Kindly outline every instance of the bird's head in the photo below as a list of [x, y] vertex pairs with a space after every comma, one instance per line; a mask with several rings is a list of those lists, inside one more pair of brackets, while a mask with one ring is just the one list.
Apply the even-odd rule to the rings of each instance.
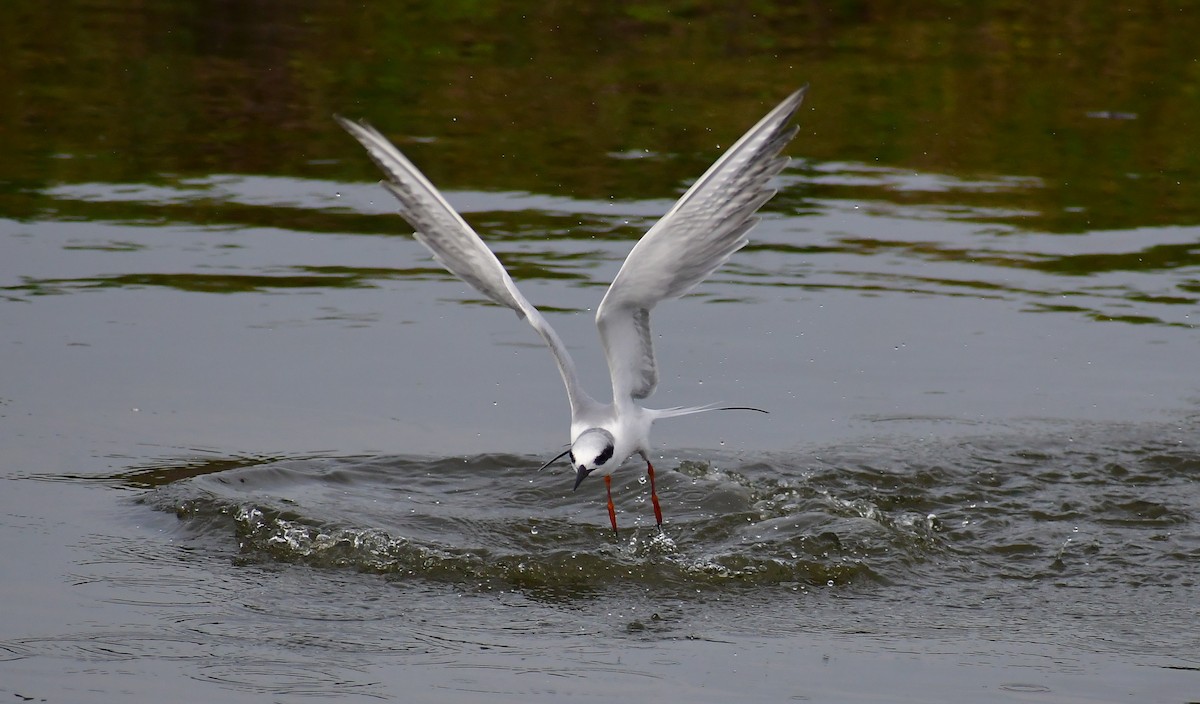
[[575, 490], [592, 471], [603, 470], [601, 474], [608, 474], [619, 460], [614, 457], [615, 443], [613, 435], [609, 431], [599, 428], [593, 428], [585, 431], [578, 436], [572, 444], [569, 454], [572, 466], [576, 473]]

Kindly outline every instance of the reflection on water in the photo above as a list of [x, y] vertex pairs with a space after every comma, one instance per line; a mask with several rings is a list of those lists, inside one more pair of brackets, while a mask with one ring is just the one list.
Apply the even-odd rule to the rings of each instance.
[[[1195, 50], [1200, 14], [1166, 4], [961, 2], [538, 5], [281, 3], [93, 0], [59, 4], [12, 0], [0, 8], [0, 218], [0, 439], [5, 465], [0, 496], [0, 586], [14, 607], [0, 612], [0, 696], [25, 700], [227, 701], [420, 698], [424, 701], [686, 700], [696, 702], [816, 700], [1008, 701], [1013, 694], [1059, 700], [1190, 702], [1196, 686], [1197, 497], [1197, 305], [1200, 301], [1200, 83]], [[613, 541], [597, 487], [571, 494], [566, 475], [531, 472], [561, 439], [562, 389], [543, 348], [511, 315], [485, 305], [412, 242], [372, 167], [329, 116], [365, 117], [396, 141], [468, 217], [570, 344], [590, 387], [605, 386], [590, 313], [635, 240], [747, 125], [795, 84], [812, 84], [789, 168], [750, 245], [691, 297], [661, 314], [662, 406], [725, 401], [771, 409], [752, 423], [701, 415], [662, 429], [661, 491], [669, 530], [657, 534], [637, 471], [625, 472], [615, 496], [629, 530]]]
[[[1082, 314], [1096, 320], [1195, 328], [1193, 314], [1200, 296], [1200, 239], [1193, 228], [1166, 227], [1096, 232], [1071, 238], [1028, 230], [1028, 212], [977, 202], [976, 193], [1016, 197], [1042, 186], [1022, 179], [964, 180], [842, 163], [813, 167], [803, 164], [786, 172], [781, 194], [768, 207], [776, 221], [758, 229], [750, 246], [714, 277], [709, 287], [768, 286], [998, 298], [1020, 302], [1030, 311]], [[91, 289], [163, 286], [191, 292], [253, 293], [292, 289], [370, 288], [387, 279], [451, 278], [434, 265], [388, 267], [319, 263], [289, 265], [248, 255], [256, 243], [235, 231], [269, 220], [307, 232], [359, 232], [358, 224], [370, 220], [367, 232], [405, 233], [408, 228], [397, 219], [367, 216], [390, 210], [385, 193], [373, 187], [340, 188], [337, 211], [328, 211], [325, 200], [312, 201], [314, 194], [334, 191], [338, 185], [285, 179], [222, 177], [222, 202], [247, 204], [219, 211], [226, 221], [195, 234], [187, 271], [139, 271], [69, 278], [25, 276], [2, 289], [10, 299]], [[493, 245], [517, 281], [565, 279], [578, 285], [602, 286], [592, 275], [597, 266], [621, 260], [633, 241], [669, 207], [669, 201], [590, 202], [522, 193], [450, 193]], [[94, 200], [120, 209], [142, 228], [123, 230], [120, 241], [102, 233], [96, 240], [78, 235], [56, 242], [47, 232], [38, 259], [62, 256], [62, 251], [96, 252], [96, 264], [117, 262], [112, 255], [129, 254], [151, 266], [160, 266], [165, 246], [159, 229], [145, 226], [160, 219], [191, 220], [188, 212], [210, 210], [210, 184], [142, 189], [95, 183], [46, 191], [64, 212], [81, 207], [91, 211]], [[255, 211], [254, 218], [241, 218], [244, 207]]]
[[188, 2], [141, 3], [77, 1], [70, 21], [34, 2], [10, 4], [0, 60], [13, 91], [0, 135], [6, 212], [35, 217], [47, 207], [35, 192], [46, 185], [98, 181], [138, 183], [181, 175], [282, 173], [340, 181], [374, 179], [369, 162], [346, 158], [347, 144], [328, 117], [335, 111], [371, 118], [446, 189], [569, 193], [582, 199], [665, 197], [712, 162], [712, 151], [790, 87], [808, 81], [814, 87], [799, 149], [819, 163], [849, 161], [935, 174], [1009, 174], [1043, 184], [1019, 199], [1038, 230], [1067, 232], [1197, 223], [1197, 132], [1196, 14], [1164, 3], [1124, 7], [1097, 0], [1058, 6], [1004, 2], [801, 5], [770, 2], [734, 7], [708, 0], [692, 2], [683, 14], [656, 6], [480, 8], [476, 3], [448, 2], [433, 8], [387, 6], [350, 12], [330, 0], [307, 2], [304, 22], [289, 9], [221, 5], [197, 14]]

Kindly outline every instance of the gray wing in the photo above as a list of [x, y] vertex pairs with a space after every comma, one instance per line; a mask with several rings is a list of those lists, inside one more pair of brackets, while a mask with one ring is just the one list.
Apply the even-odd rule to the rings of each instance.
[[758, 221], [756, 211], [776, 193], [767, 183], [787, 165], [789, 158], [778, 155], [799, 129], [789, 126], [807, 91], [807, 85], [785, 99], [731, 147], [633, 247], [597, 310], [597, 321], [613, 384], [614, 400], [647, 398], [656, 388], [658, 377], [649, 322], [649, 311], [661, 301], [682, 296], [726, 262], [731, 255], [748, 243], [747, 233]]
[[413, 236], [430, 251], [438, 262], [453, 274], [493, 301], [514, 310], [520, 318], [526, 319], [551, 349], [566, 387], [573, 417], [596, 404], [581, 388], [573, 362], [564, 344], [539, 311], [524, 298], [496, 256], [419, 170], [386, 138], [365, 122], [355, 123], [336, 115], [335, 120], [365, 147], [372, 159], [389, 177], [381, 184], [398, 199], [401, 205], [400, 214], [416, 231]]

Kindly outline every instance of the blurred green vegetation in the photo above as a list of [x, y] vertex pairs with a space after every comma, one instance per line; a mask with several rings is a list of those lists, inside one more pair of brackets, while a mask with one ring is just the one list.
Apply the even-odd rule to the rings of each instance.
[[[213, 173], [275, 174], [349, 180], [375, 179], [376, 169], [329, 117], [332, 112], [367, 118], [399, 143], [437, 184], [449, 189], [515, 190], [589, 198], [672, 197], [771, 105], [803, 82], [813, 85], [791, 153], [812, 163], [855, 162], [952, 175], [997, 174], [1038, 178], [1041, 185], [979, 196], [990, 204], [1033, 212], [1028, 225], [1053, 232], [1200, 222], [1200, 9], [1169, 2], [1113, 3], [1104, 0], [867, 2], [715, 2], [514, 3], [473, 1], [346, 3], [329, 0], [66, 0], [54, 3], [8, 0], [0, 8], [0, 85], [7, 100], [0, 114], [0, 216], [28, 217], [45, 205], [29, 195], [48, 183], [142, 182]], [[936, 193], [896, 191], [885, 196], [900, 201], [937, 198]], [[624, 157], [648, 152], [651, 157], [631, 163]]]

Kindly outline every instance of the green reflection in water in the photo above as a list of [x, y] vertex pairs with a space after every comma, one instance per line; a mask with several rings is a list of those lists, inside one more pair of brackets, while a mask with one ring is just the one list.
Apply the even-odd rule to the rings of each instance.
[[149, 273], [132, 273], [128, 274], [72, 279], [28, 279], [21, 285], [8, 287], [3, 290], [25, 293], [29, 295], [54, 295], [74, 290], [120, 288], [165, 287], [182, 291], [210, 293], [234, 293], [265, 292], [277, 289], [327, 288], [367, 288], [369, 275], [353, 273], [338, 275], [252, 275], [177, 273], [171, 274]]
[[[198, 11], [194, 3], [75, 0], [64, 6], [16, 0], [0, 8], [0, 83], [11, 86], [0, 122], [0, 188], [11, 198], [13, 183], [141, 182], [163, 174], [268, 173], [350, 180], [375, 179], [372, 165], [358, 156], [328, 117], [334, 111], [371, 118], [445, 188], [560, 193], [584, 199], [671, 197], [771, 103], [800, 82], [814, 85], [794, 151], [818, 162], [848, 161], [944, 174], [1002, 174], [1037, 177], [1043, 184], [999, 203], [1034, 212], [1026, 226], [1056, 232], [1200, 222], [1200, 129], [1200, 65], [1194, 52], [1200, 14], [1158, 2], [1127, 6], [1096, 0], [1051, 4], [1008, 0], [813, 4], [759, 1], [735, 5], [699, 0], [680, 7], [642, 2], [590, 6], [457, 2], [347, 7], [331, 0], [308, 0], [303, 7], [218, 4]], [[911, 196], [880, 188], [878, 197], [903, 201]], [[627, 155], [650, 156], [629, 169]]]
[[[73, 278], [24, 278], [22, 284], [0, 288], [15, 295], [43, 296], [95, 289], [162, 287], [191, 292], [228, 294], [237, 293], [258, 293], [294, 289], [345, 289], [373, 287], [377, 281], [388, 279], [422, 279], [435, 278], [453, 280], [453, 276], [440, 268], [365, 268], [334, 266], [293, 267], [293, 271], [304, 273], [267, 275], [255, 274], [168, 273], [132, 273], [104, 276]], [[523, 279], [587, 279], [583, 275], [554, 270], [538, 263], [522, 263], [518, 257], [509, 257], [508, 270]], [[555, 310], [544, 306], [543, 310]]]
[[[840, 241], [845, 246], [839, 251], [869, 255], [881, 250], [898, 250], [915, 256], [936, 260], [973, 262], [991, 265], [1035, 270], [1049, 273], [1082, 276], [1115, 271], [1140, 272], [1152, 272], [1200, 265], [1200, 243], [1150, 245], [1145, 248], [1121, 253], [1091, 253], [1054, 255], [1035, 252], [999, 252], [980, 249], [961, 248], [925, 242], [887, 241], [859, 238], [845, 238]], [[773, 245], [757, 245], [757, 249], [770, 250], [788, 249]]]
[[1124, 253], [1086, 254], [1067, 255], [1049, 258], [1042, 261], [1029, 263], [1030, 267], [1054, 273], [1075, 275], [1079, 276], [1108, 271], [1156, 271], [1200, 265], [1200, 242], [1184, 244], [1169, 244], [1153, 245], [1137, 251]]
[[[1153, 3], [1132, 8], [1091, 0], [1052, 6], [1005, 1], [819, 5], [758, 1], [733, 7], [707, 0], [681, 7], [637, 2], [601, 7], [480, 5], [471, 1], [348, 9], [332, 0], [307, 0], [303, 9], [219, 4], [198, 13], [193, 3], [76, 0], [64, 8], [17, 0], [0, 7], [0, 82], [14, 87], [0, 119], [0, 213], [13, 222], [73, 221], [142, 226], [144, 232], [64, 245], [64, 250], [143, 254], [171, 236], [161, 224], [188, 224], [225, 233], [258, 227], [287, 232], [404, 236], [408, 229], [399, 219], [352, 211], [336, 200], [330, 184], [376, 180], [379, 174], [329, 118], [333, 112], [371, 119], [448, 192], [531, 197], [530, 204], [467, 213], [518, 280], [563, 279], [580, 286], [604, 285], [594, 269], [614, 261], [613, 241], [632, 242], [655, 220], [646, 203], [668, 204], [776, 99], [802, 81], [812, 84], [786, 185], [767, 212], [798, 218], [852, 205], [878, 217], [811, 246], [756, 243], [747, 250], [792, 255], [785, 268], [734, 262], [723, 276], [742, 285], [851, 288], [863, 292], [896, 290], [1017, 299], [1029, 310], [1061, 310], [1049, 297], [1071, 297], [1070, 306], [1095, 319], [1164, 324], [1197, 301], [1197, 243], [1136, 239], [1141, 228], [1200, 224], [1200, 65], [1194, 49], [1200, 15]], [[11, 299], [77, 290], [146, 286], [219, 293], [370, 287], [387, 278], [448, 278], [437, 268], [289, 267], [286, 262], [261, 269], [163, 272], [146, 263], [75, 279], [42, 274], [5, 289]], [[1021, 232], [1090, 233], [1107, 229], [1130, 230], [1129, 247], [1001, 246], [994, 236]], [[875, 233], [900, 222], [967, 223], [951, 241], [923, 242], [923, 234]], [[288, 184], [238, 181], [250, 173], [313, 181], [277, 201], [257, 195]], [[836, 257], [866, 258], [886, 253], [905, 261], [904, 271], [861, 271]], [[818, 258], [842, 281], [804, 281], [809, 259]], [[1153, 284], [1090, 277], [1121, 273], [1171, 275]], [[970, 274], [925, 270], [936, 261], [972, 265]], [[562, 197], [541, 209], [537, 194]], [[741, 300], [723, 290], [710, 300]]]

